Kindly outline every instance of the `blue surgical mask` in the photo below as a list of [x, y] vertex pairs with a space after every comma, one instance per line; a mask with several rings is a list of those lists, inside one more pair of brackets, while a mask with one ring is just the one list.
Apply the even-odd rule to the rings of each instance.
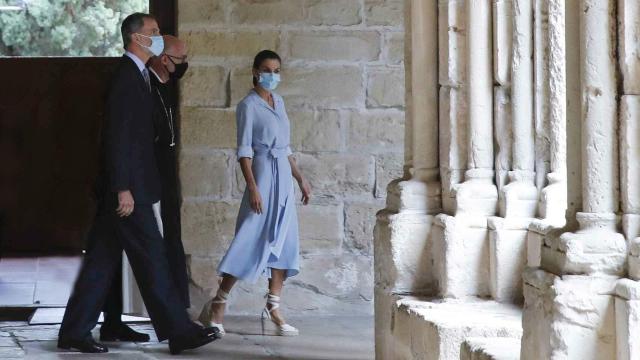
[[152, 42], [150, 46], [146, 46], [141, 44], [139, 44], [149, 50], [153, 55], [157, 56], [161, 55], [164, 49], [164, 40], [162, 36], [161, 35], [153, 36], [149, 36], [142, 34], [137, 34], [148, 38], [152, 40]]
[[281, 80], [280, 74], [276, 73], [266, 73], [262, 72], [264, 73], [260, 73], [259, 77], [258, 82], [260, 86], [267, 90], [275, 90]]

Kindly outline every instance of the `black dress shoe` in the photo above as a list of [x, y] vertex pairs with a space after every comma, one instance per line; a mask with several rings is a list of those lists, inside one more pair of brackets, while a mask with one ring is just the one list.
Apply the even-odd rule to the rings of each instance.
[[217, 337], [215, 332], [210, 328], [208, 329], [199, 329], [195, 335], [188, 336], [184, 336], [173, 338], [169, 340], [169, 347], [171, 355], [176, 355], [180, 353], [185, 350], [194, 349], [215, 341], [219, 337]]
[[206, 336], [211, 337], [215, 337], [215, 339], [219, 339], [222, 338], [222, 337], [218, 328], [214, 327], [208, 327], [210, 328], [205, 328], [201, 331], [204, 331], [205, 335]]
[[89, 337], [83, 340], [59, 339], [58, 342], [58, 348], [67, 350], [71, 350], [71, 349], [79, 351], [83, 353], [107, 353], [109, 348], [97, 342], [93, 338]]
[[103, 341], [113, 342], [117, 341], [126, 342], [149, 342], [150, 338], [148, 334], [137, 332], [130, 327], [123, 323], [115, 325], [103, 325], [100, 329], [100, 340]]

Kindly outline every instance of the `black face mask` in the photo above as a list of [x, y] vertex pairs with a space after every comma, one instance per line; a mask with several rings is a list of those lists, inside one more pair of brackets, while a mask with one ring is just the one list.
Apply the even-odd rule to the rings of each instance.
[[188, 68], [188, 62], [177, 64], [170, 58], [170, 61], [174, 64], [175, 70], [172, 74], [170, 71], [170, 78], [174, 80], [178, 80], [182, 78], [186, 72]]

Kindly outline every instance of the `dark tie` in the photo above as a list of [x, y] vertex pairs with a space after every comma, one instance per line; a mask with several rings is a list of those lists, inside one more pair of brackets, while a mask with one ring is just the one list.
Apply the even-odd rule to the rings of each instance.
[[146, 68], [144, 68], [142, 72], [144, 80], [147, 85], [149, 91], [151, 91], [150, 79], [148, 69]]

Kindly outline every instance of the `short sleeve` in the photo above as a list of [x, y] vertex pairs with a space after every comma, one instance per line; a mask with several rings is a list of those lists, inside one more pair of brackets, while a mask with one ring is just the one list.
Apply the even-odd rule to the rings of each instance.
[[286, 148], [286, 152], [287, 156], [291, 156], [293, 154], [292, 150], [290, 146], [287, 146]]
[[238, 159], [245, 158], [253, 158], [252, 138], [253, 124], [252, 114], [249, 112], [245, 103], [239, 103], [236, 109], [237, 133], [237, 155]]

